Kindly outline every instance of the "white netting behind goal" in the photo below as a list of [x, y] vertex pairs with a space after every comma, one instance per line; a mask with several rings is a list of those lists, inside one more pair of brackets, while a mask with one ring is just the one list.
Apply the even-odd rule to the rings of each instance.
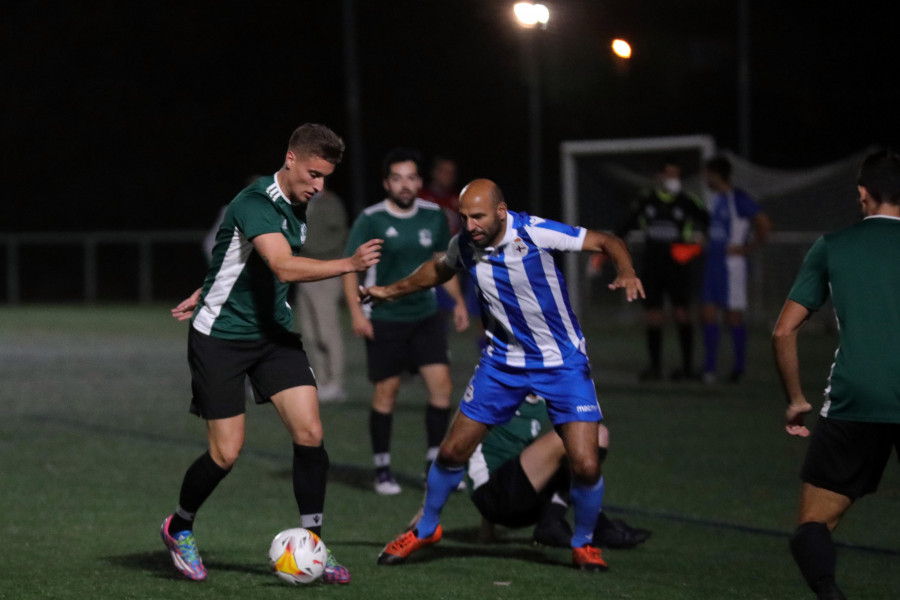
[[[773, 221], [774, 228], [769, 241], [750, 260], [750, 306], [747, 317], [750, 322], [769, 324], [775, 320], [806, 252], [820, 234], [851, 225], [858, 217], [856, 173], [863, 158], [871, 149], [830, 164], [803, 170], [778, 170], [761, 167], [728, 152], [722, 152], [733, 162], [733, 182], [754, 196]], [[702, 182], [701, 171], [703, 161], [714, 153], [714, 144], [709, 136], [680, 136], [669, 138], [567, 142], [562, 145], [564, 220], [594, 229], [614, 231], [626, 218], [630, 204], [641, 189], [651, 185], [652, 176], [663, 161], [673, 160], [682, 167], [684, 188], [709, 201], [709, 194]], [[605, 293], [605, 284], [611, 277], [609, 270], [597, 274], [585, 256], [567, 256], [566, 272], [573, 298], [582, 319], [590, 320], [595, 313], [609, 317], [637, 318], [641, 313], [624, 309], [621, 297]], [[694, 261], [694, 279], [697, 301], [702, 275], [702, 261]], [[642, 240], [633, 234], [627, 241], [639, 261]], [[816, 321], [828, 324], [831, 318], [829, 310]], [[603, 305], [604, 311], [589, 310]]]

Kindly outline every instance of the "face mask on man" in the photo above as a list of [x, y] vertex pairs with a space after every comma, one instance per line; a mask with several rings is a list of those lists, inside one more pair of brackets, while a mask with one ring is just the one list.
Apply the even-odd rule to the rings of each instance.
[[662, 183], [664, 190], [672, 194], [678, 194], [681, 190], [681, 183], [680, 179], [676, 178], [663, 178]]

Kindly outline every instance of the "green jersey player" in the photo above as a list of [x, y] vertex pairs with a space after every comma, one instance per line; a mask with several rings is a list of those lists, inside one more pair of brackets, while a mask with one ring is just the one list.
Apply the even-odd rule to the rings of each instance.
[[[208, 273], [202, 287], [171, 311], [178, 320], [191, 319], [188, 343], [188, 356], [192, 379], [192, 411], [207, 421], [208, 451], [195, 460], [184, 475], [176, 511], [164, 520], [160, 533], [178, 571], [192, 580], [205, 580], [208, 574], [198, 553], [193, 533], [196, 512], [234, 465], [243, 445], [245, 417], [244, 379], [249, 377], [257, 403], [272, 402], [291, 435], [293, 446], [293, 487], [302, 526], [319, 536], [321, 532], [328, 459], [322, 440], [315, 381], [299, 336], [290, 332], [291, 312], [287, 300], [289, 282], [320, 280], [367, 269], [378, 261], [381, 240], [366, 241], [348, 258], [325, 261], [296, 256], [306, 237], [305, 204], [319, 191], [342, 157], [344, 142], [326, 126], [306, 124], [293, 131], [283, 165], [274, 176], [261, 178], [237, 195], [228, 207], [216, 238]], [[330, 583], [349, 583], [350, 573], [329, 554], [323, 580]]]
[[773, 333], [775, 357], [787, 399], [786, 432], [801, 437], [810, 436], [803, 417], [812, 410], [801, 389], [796, 337], [803, 323], [831, 297], [839, 327], [839, 344], [825, 393], [825, 401], [811, 437], [801, 474], [802, 482], [798, 525], [789, 546], [804, 578], [820, 599], [845, 599], [835, 582], [836, 552], [831, 533], [856, 499], [877, 489], [892, 448], [900, 452], [900, 272], [897, 267], [900, 262], [900, 155], [883, 151], [869, 155], [863, 162], [858, 178], [859, 201], [864, 219], [852, 227], [823, 236], [811, 248], [793, 285]]

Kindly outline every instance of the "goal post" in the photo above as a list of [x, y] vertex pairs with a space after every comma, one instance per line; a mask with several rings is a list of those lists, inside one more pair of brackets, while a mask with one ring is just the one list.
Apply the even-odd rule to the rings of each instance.
[[[681, 167], [683, 188], [702, 198], [709, 205], [712, 198], [702, 179], [702, 166], [707, 159], [719, 151], [732, 162], [732, 183], [754, 197], [773, 222], [773, 229], [764, 245], [749, 257], [747, 321], [756, 324], [772, 325], [777, 317], [807, 250], [819, 235], [851, 225], [858, 219], [856, 173], [864, 157], [877, 148], [871, 147], [825, 164], [793, 169], [776, 169], [755, 164], [727, 150], [717, 150], [714, 139], [706, 134], [685, 136], [572, 141], [561, 143], [562, 217], [566, 223], [603, 231], [614, 230], [624, 222], [640, 189], [652, 186], [653, 175], [663, 162], [673, 161]], [[590, 320], [595, 312], [587, 308], [602, 307], [603, 319], [635, 319], [639, 313], [628, 308], [621, 295], [607, 293], [604, 288], [611, 274], [593, 267], [586, 255], [570, 252], [564, 258], [563, 266], [573, 308], [580, 318]], [[635, 232], [627, 238], [640, 273], [643, 236]], [[698, 301], [703, 261], [693, 261], [694, 295]], [[827, 327], [834, 327], [831, 310], [822, 310], [812, 320]]]
[[[706, 195], [701, 176], [703, 163], [716, 152], [715, 140], [709, 134], [659, 137], [569, 141], [561, 143], [562, 217], [566, 223], [601, 230], [612, 230], [625, 218], [630, 204], [640, 189], [651, 185], [652, 177], [663, 161], [674, 160], [681, 168], [684, 188], [702, 198]], [[573, 310], [581, 316], [585, 265], [585, 259], [577, 253], [568, 253], [564, 259], [564, 269]]]

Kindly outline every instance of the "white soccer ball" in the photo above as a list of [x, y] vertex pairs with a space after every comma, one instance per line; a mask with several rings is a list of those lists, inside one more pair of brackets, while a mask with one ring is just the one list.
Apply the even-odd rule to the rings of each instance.
[[327, 557], [327, 550], [323, 541], [314, 533], [304, 528], [292, 528], [280, 532], [271, 543], [268, 555], [274, 573], [281, 579], [294, 584], [300, 583], [305, 584], [313, 582], [323, 574]]

